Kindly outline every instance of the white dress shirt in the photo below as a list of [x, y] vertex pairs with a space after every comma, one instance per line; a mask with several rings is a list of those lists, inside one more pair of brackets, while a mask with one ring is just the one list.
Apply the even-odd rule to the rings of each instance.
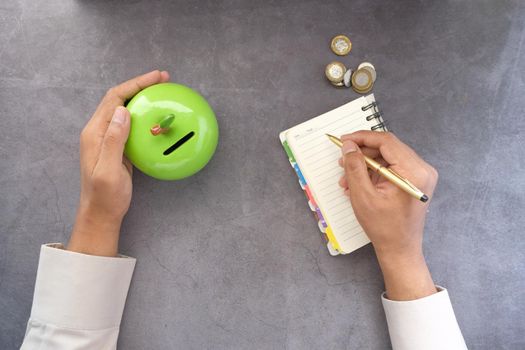
[[[61, 244], [42, 245], [37, 275], [32, 309], [25, 336], [21, 349], [56, 350], [69, 349], [95, 349], [99, 350], [116, 349], [120, 323], [135, 264], [135, 259], [123, 256], [113, 258], [87, 255], [64, 250]], [[383, 292], [382, 300], [385, 311], [393, 349], [406, 350], [445, 349], [450, 350], [467, 349], [455, 317], [447, 291], [441, 287], [437, 293], [421, 299], [410, 301], [393, 301], [386, 299]]]

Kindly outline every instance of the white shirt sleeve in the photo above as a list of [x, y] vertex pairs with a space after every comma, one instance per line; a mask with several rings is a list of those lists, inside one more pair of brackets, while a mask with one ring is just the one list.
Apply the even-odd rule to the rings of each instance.
[[61, 244], [50, 244], [41, 246], [40, 260], [38, 268], [31, 314], [21, 349], [57, 350], [66, 349], [116, 349], [119, 328], [127, 295], [135, 264], [135, 259], [123, 256], [115, 257], [103, 257], [82, 254], [64, 250]]
[[434, 294], [420, 299], [409, 301], [394, 301], [387, 299], [385, 293], [382, 294], [382, 301], [385, 312], [393, 350], [435, 350], [433, 349], [462, 350], [467, 349], [461, 331], [459, 327], [446, 289], [437, 286], [438, 292]]

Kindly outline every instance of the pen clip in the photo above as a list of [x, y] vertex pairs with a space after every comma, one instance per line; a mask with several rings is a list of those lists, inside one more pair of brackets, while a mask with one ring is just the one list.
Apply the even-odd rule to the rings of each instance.
[[413, 185], [409, 180], [403, 177], [392, 169], [390, 168], [387, 169], [394, 175], [404, 182], [415, 191], [417, 192], [421, 192], [418, 188]]

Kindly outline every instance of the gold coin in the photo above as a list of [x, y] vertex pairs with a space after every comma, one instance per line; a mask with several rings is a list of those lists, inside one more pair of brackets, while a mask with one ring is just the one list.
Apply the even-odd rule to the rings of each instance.
[[353, 90], [357, 93], [361, 94], [365, 94], [371, 91], [373, 87], [373, 83], [369, 88], [365, 89], [358, 89], [353, 86], [352, 87]]
[[339, 83], [343, 81], [344, 75], [346, 71], [346, 67], [341, 63], [336, 61], [333, 61], [326, 66], [325, 70], [325, 74], [328, 80], [334, 83]]
[[358, 70], [359, 69], [363, 68], [368, 70], [371, 73], [372, 77], [372, 81], [375, 83], [377, 75], [376, 72], [375, 68], [371, 63], [367, 62], [363, 62], [358, 66]]
[[368, 69], [361, 68], [356, 70], [352, 75], [352, 87], [355, 92], [362, 94], [369, 92], [373, 86], [373, 81], [372, 76]]
[[352, 45], [351, 41], [350, 40], [347, 36], [343, 35], [338, 35], [331, 39], [331, 48], [333, 52], [337, 55], [342, 56], [346, 55], [351, 51]]
[[332, 85], [336, 87], [343, 87], [344, 85], [344, 83], [342, 82], [337, 83], [333, 82], [331, 82]]

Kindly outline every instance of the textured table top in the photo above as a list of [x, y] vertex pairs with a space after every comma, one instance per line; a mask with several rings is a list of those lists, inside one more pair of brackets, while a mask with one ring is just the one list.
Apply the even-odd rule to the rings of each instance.
[[259, 1], [3, 1], [0, 12], [0, 348], [9, 349], [20, 346], [30, 310], [40, 244], [68, 240], [79, 194], [78, 135], [108, 87], [143, 72], [158, 68], [170, 71], [174, 81], [196, 88], [207, 98], [217, 114], [221, 135], [216, 155], [201, 173], [180, 182], [160, 182], [135, 172], [133, 202], [122, 230], [121, 251], [138, 259], [121, 329], [119, 344], [122, 349], [388, 349], [390, 345], [380, 297], [384, 285], [371, 245], [345, 257], [330, 257], [278, 140], [278, 132], [359, 97], [352, 90], [332, 88], [324, 76], [324, 65], [338, 58], [329, 50], [330, 37], [341, 32], [350, 36], [354, 45], [350, 55], [339, 59], [351, 67], [368, 60], [376, 66], [378, 77], [374, 90], [392, 130], [439, 170], [440, 182], [428, 216], [424, 248], [435, 282], [448, 288], [463, 334], [470, 349], [524, 349], [525, 319], [523, 295], [525, 288], [525, 186], [524, 163], [525, 7], [523, 1]]

